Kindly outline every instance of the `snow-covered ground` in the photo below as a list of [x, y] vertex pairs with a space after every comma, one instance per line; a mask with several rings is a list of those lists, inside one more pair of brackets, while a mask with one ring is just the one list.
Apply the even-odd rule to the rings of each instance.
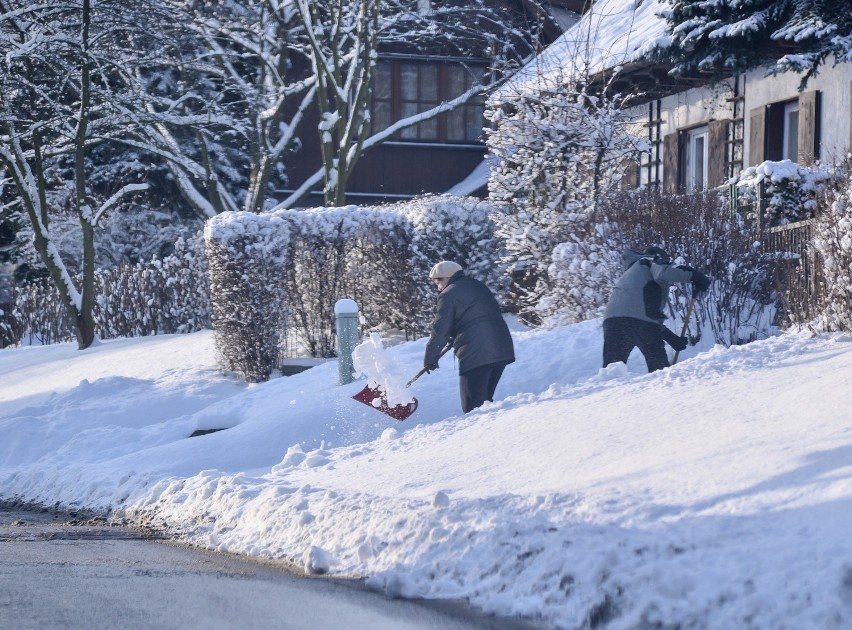
[[[550, 330], [514, 331], [518, 361], [507, 369], [495, 402], [464, 416], [459, 411], [457, 377], [451, 355], [412, 386], [421, 408], [402, 424], [351, 398], [366, 382], [337, 386], [337, 363], [328, 362], [296, 375], [249, 387], [215, 369], [212, 333], [107, 341], [80, 353], [71, 344], [0, 351], [0, 497], [102, 509], [161, 525], [183, 539], [207, 547], [257, 556], [293, 558], [309, 571], [366, 576], [374, 586], [405, 597], [466, 598], [489, 613], [538, 617], [559, 628], [849, 628], [852, 618], [852, 337], [789, 333], [733, 349], [704, 345], [688, 349], [673, 368], [648, 376], [637, 352], [628, 364], [600, 370], [600, 320]], [[408, 377], [420, 368], [425, 339], [387, 349], [387, 357]], [[195, 429], [228, 429], [190, 439]]]

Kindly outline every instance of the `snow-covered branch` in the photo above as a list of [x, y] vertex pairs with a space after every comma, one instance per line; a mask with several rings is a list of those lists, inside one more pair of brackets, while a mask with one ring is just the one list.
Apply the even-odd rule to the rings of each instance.
[[149, 184], [143, 183], [141, 184], [128, 184], [123, 187], [104, 202], [94, 214], [92, 220], [92, 225], [97, 225], [103, 214], [112, 209], [128, 194], [134, 192], [141, 192], [149, 189]]

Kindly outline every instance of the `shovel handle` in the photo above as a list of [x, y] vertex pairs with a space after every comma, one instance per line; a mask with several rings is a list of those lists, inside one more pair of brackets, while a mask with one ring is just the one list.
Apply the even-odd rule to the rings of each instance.
[[[406, 384], [406, 388], [410, 387], [417, 379], [427, 372], [427, 368], [424, 367], [410, 380]], [[448, 344], [439, 354], [438, 359], [442, 357], [452, 348], [452, 344]]]
[[[688, 329], [688, 325], [696, 302], [696, 297], [693, 295], [688, 306], [687, 312], [684, 318], [684, 321], [680, 336], [683, 337], [686, 333]], [[679, 356], [680, 351], [676, 351], [674, 355], [671, 363], [672, 365], [676, 364]]]

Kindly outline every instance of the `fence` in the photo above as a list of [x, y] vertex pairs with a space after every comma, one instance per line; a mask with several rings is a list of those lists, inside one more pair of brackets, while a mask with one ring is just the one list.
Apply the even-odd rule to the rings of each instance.
[[778, 294], [780, 315], [791, 320], [806, 321], [814, 314], [814, 306], [821, 282], [819, 254], [811, 245], [815, 223], [814, 218], [778, 225], [767, 225], [765, 214], [768, 206], [768, 196], [765, 183], [761, 181], [749, 193], [736, 184], [730, 184], [727, 191], [731, 210], [752, 221], [757, 232], [760, 236], [761, 248], [774, 267], [774, 287]]

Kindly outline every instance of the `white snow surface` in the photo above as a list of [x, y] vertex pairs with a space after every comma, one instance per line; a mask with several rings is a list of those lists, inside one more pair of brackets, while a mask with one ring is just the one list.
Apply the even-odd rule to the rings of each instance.
[[[512, 327], [518, 361], [507, 368], [494, 402], [463, 416], [459, 411], [457, 373], [450, 355], [410, 387], [421, 407], [403, 423], [351, 398], [367, 381], [337, 386], [337, 367], [332, 360], [296, 375], [249, 386], [216, 371], [212, 332], [108, 341], [81, 352], [71, 344], [0, 351], [0, 497], [86, 507], [156, 524], [184, 540], [207, 548], [299, 562], [306, 572], [364, 576], [375, 587], [403, 597], [464, 598], [491, 614], [529, 616], [557, 628], [849, 628], [852, 618], [852, 336], [793, 332], [728, 349], [705, 342], [683, 352], [677, 366], [647, 375], [640, 354], [602, 371], [600, 319], [544, 331]], [[382, 349], [406, 380], [421, 367], [425, 339]], [[193, 430], [226, 428], [190, 439]]]

